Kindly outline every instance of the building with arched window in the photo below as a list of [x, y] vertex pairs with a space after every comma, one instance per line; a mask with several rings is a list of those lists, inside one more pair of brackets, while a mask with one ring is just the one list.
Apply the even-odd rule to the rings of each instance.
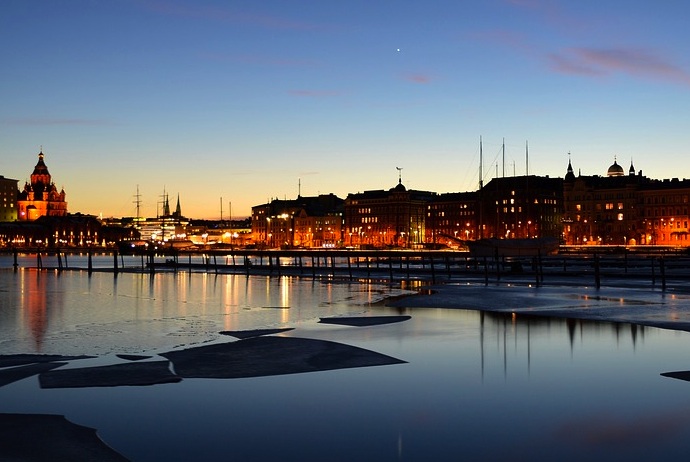
[[660, 180], [647, 178], [631, 164], [627, 176], [622, 168], [615, 160], [604, 177], [597, 175], [587, 176], [581, 175], [575, 176], [570, 162], [564, 182], [564, 203], [563, 238], [565, 243], [573, 245], [594, 244], [625, 245], [657, 245], [690, 246], [689, 232], [690, 212], [689, 214], [690, 180], [677, 178]]

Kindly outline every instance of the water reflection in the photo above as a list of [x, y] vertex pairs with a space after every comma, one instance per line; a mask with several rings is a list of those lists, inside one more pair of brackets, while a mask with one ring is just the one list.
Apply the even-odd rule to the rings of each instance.
[[[606, 338], [618, 348], [630, 347], [632, 352], [635, 352], [639, 342], [644, 340], [645, 333], [649, 328], [634, 324], [592, 321], [583, 319], [555, 318], [520, 313], [494, 312], [480, 311], [478, 315], [479, 319], [479, 359], [482, 377], [484, 377], [488, 349], [499, 353], [498, 358], [501, 362], [503, 375], [507, 378], [510, 360], [516, 365], [523, 363], [528, 376], [532, 369], [533, 352], [536, 343], [539, 348], [549, 337], [566, 339], [571, 361], [579, 349], [586, 350], [590, 347], [597, 345]], [[558, 345], [550, 348], [560, 348]], [[490, 357], [496, 360], [496, 355]]]
[[[545, 318], [519, 313], [497, 313], [433, 308], [398, 310], [367, 303], [379, 300], [383, 293], [402, 294], [388, 286], [326, 283], [292, 279], [193, 274], [120, 275], [115, 283], [111, 275], [94, 274], [91, 279], [63, 273], [58, 279], [46, 272], [46, 293], [43, 349], [63, 353], [98, 354], [97, 359], [70, 360], [70, 368], [123, 364], [150, 355], [149, 362], [159, 361], [162, 353], [187, 350], [204, 355], [204, 362], [213, 365], [211, 346], [229, 341], [220, 331], [257, 329], [287, 338], [305, 338], [360, 348], [405, 362], [388, 366], [319, 370], [312, 373], [245, 377], [229, 380], [194, 378], [149, 387], [65, 388], [40, 389], [36, 378], [20, 379], [0, 388], [1, 412], [65, 414], [73, 422], [93, 428], [116, 450], [133, 460], [223, 460], [229, 453], [238, 460], [623, 460], [655, 460], [685, 457], [690, 436], [688, 381], [666, 371], [687, 371], [690, 334], [619, 323]], [[1, 353], [30, 351], [35, 346], [16, 340], [30, 331], [18, 292], [10, 290], [20, 280], [0, 276], [0, 297], [13, 305], [0, 307]], [[404, 322], [359, 326], [318, 322], [320, 318], [361, 316], [408, 315]], [[296, 356], [277, 343], [272, 346], [276, 364]], [[59, 317], [51, 313], [56, 290], [63, 299]], [[326, 354], [308, 365], [336, 365]], [[185, 361], [190, 368], [198, 361], [192, 356]]]
[[0, 353], [32, 353], [78, 354], [82, 352], [140, 354], [146, 351], [192, 344], [218, 339], [218, 331], [292, 325], [330, 315], [361, 313], [369, 304], [405, 291], [384, 285], [307, 281], [289, 277], [254, 277], [200, 273], [158, 273], [154, 274], [122, 273], [115, 277], [107, 273], [95, 273], [87, 277], [85, 273], [24, 270], [0, 272]]
[[39, 352], [43, 350], [45, 337], [50, 328], [63, 313], [64, 307], [64, 298], [58, 288], [59, 280], [57, 274], [31, 270], [14, 273], [9, 273], [10, 283], [6, 281], [0, 282], [0, 325], [0, 344], [17, 341], [22, 345], [23, 351], [32, 351]]

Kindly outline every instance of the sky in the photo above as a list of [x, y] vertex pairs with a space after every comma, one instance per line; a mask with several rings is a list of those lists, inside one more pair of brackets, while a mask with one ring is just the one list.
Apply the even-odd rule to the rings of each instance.
[[140, 216], [157, 215], [164, 192], [174, 207], [179, 195], [183, 215], [194, 218], [250, 216], [251, 207], [271, 200], [332, 193], [344, 199], [350, 193], [393, 188], [400, 178], [407, 188], [444, 193], [478, 189], [481, 139], [483, 178], [530, 174], [563, 178], [570, 158], [576, 173], [604, 175], [615, 159], [627, 170], [631, 162], [649, 178], [690, 178], [690, 27], [690, 3], [684, 0], [587, 0], [569, 1], [527, 0], [331, 1], [135, 0], [1, 0], [0, 5], [0, 175], [19, 180], [20, 189], [28, 181], [41, 149], [55, 184], [66, 191], [69, 211], [111, 217], [136, 216], [136, 192], [140, 195]]

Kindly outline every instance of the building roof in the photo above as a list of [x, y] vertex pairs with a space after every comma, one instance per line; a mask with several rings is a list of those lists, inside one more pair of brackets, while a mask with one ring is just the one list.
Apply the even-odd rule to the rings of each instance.
[[50, 175], [47, 167], [44, 161], [44, 155], [42, 151], [43, 150], [41, 150], [38, 155], [38, 161], [33, 171], [33, 175]]
[[616, 160], [614, 160], [614, 163], [608, 168], [607, 175], [609, 177], [624, 176], [624, 169], [619, 164], [618, 165]]

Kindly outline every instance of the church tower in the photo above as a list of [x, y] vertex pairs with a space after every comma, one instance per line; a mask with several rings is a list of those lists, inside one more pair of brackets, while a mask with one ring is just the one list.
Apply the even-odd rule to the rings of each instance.
[[19, 192], [17, 204], [18, 204], [18, 220], [23, 221], [32, 221], [42, 216], [67, 216], [67, 203], [65, 200], [66, 195], [64, 189], [58, 191], [55, 185], [44, 161], [44, 155], [41, 149], [38, 155], [38, 161], [30, 177], [30, 182], [26, 182], [22, 191]]

